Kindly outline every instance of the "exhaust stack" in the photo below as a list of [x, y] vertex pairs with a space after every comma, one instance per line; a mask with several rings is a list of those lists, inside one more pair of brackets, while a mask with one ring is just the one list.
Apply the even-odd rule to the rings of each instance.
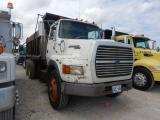
[[114, 25], [112, 28], [111, 26], [112, 32], [111, 40], [115, 40], [115, 33], [116, 35], [115, 30], [116, 32]]

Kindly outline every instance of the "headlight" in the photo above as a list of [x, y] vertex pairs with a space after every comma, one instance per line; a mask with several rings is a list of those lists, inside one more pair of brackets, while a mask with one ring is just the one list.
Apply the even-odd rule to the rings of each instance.
[[160, 66], [149, 66], [149, 68], [153, 71], [160, 71]]
[[0, 78], [5, 78], [7, 75], [6, 71], [7, 67], [6, 62], [0, 62]]
[[0, 72], [5, 72], [6, 70], [6, 64], [4, 62], [0, 62]]
[[83, 75], [84, 74], [83, 67], [84, 66], [76, 66], [70, 65], [72, 66], [67, 65], [63, 65], [63, 73], [66, 74], [79, 75]]

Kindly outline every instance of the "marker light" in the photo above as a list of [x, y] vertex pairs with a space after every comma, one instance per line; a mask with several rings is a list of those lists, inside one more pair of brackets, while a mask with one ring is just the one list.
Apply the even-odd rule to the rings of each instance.
[[13, 4], [10, 2], [8, 2], [7, 8], [13, 9]]
[[0, 54], [3, 53], [3, 46], [0, 46]]
[[149, 68], [153, 71], [160, 71], [160, 66], [149, 66]]
[[66, 74], [70, 74], [70, 66], [64, 65], [63, 66], [63, 73]]

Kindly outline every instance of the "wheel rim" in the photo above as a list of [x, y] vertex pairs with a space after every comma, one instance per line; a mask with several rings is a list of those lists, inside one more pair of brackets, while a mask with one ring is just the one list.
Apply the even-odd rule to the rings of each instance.
[[57, 98], [58, 94], [57, 88], [57, 84], [55, 78], [51, 78], [49, 86], [49, 95], [52, 101], [55, 102]]
[[147, 80], [146, 76], [142, 73], [137, 73], [135, 74], [133, 79], [135, 84], [139, 86], [143, 86], [146, 85], [147, 81]]

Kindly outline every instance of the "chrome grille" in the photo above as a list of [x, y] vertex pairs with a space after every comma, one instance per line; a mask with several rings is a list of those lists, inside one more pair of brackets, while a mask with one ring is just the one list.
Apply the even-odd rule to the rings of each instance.
[[96, 56], [95, 64], [96, 72], [96, 76], [99, 78], [107, 78], [112, 77], [125, 76], [130, 75], [132, 71], [133, 61], [133, 50], [130, 48], [119, 47], [111, 46], [104, 46], [100, 45], [102, 46], [98, 46]]

